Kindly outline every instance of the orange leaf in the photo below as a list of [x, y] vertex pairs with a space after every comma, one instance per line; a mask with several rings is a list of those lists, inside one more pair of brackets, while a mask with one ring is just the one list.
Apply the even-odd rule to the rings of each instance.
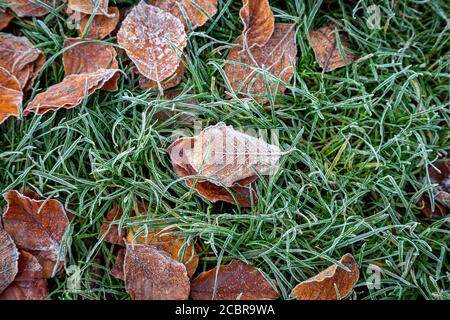
[[299, 300], [339, 300], [335, 290], [337, 289], [341, 298], [347, 296], [353, 288], [359, 277], [358, 265], [351, 254], [345, 254], [339, 262], [351, 271], [347, 271], [336, 264], [334, 264], [315, 276], [297, 285], [291, 292], [291, 296]]
[[[217, 0], [151, 0], [148, 2], [152, 5], [156, 6], [165, 11], [169, 12], [176, 17], [180, 19], [184, 24], [187, 28], [187, 23], [185, 19], [184, 14], [186, 14], [189, 20], [192, 30], [203, 25], [207, 22], [208, 16], [211, 17], [215, 15], [217, 11]], [[207, 16], [200, 10], [196, 7], [201, 7], [203, 11], [207, 13]], [[196, 6], [192, 4], [195, 2]]]
[[18, 268], [18, 273], [14, 281], [0, 296], [0, 300], [46, 300], [49, 294], [48, 290], [47, 281], [44, 274], [43, 269], [36, 258], [31, 254], [25, 251], [21, 250], [20, 253]]
[[[186, 69], [183, 63], [180, 63], [178, 67], [174, 73], [162, 83], [161, 84], [163, 90], [166, 90], [176, 86], [181, 82], [184, 76], [185, 70]], [[139, 88], [144, 89], [154, 88], [158, 88], [158, 83], [155, 81], [149, 79], [141, 75], [139, 77]]]
[[109, 0], [100, 0], [100, 3], [98, 3], [98, 0], [68, 0], [68, 9], [71, 10], [87, 14], [104, 15], [108, 15], [108, 8]]
[[[89, 27], [89, 31], [87, 33], [86, 38], [91, 39], [103, 39], [110, 35], [116, 28], [119, 22], [120, 18], [120, 10], [116, 7], [109, 7], [108, 10], [108, 15], [95, 15]], [[89, 21], [91, 16], [87, 14], [82, 14], [80, 22], [80, 27], [79, 32], [80, 38], [85, 32]]]
[[7, 13], [0, 12], [0, 31], [7, 27], [14, 18], [15, 17]]
[[163, 11], [156, 7], [147, 4], [143, 0], [139, 4], [134, 7], [124, 20], [120, 29], [117, 35], [118, 44], [125, 50], [127, 54], [137, 67], [140, 73], [149, 79], [160, 83], [176, 72], [180, 62], [179, 53], [171, 47], [173, 46], [181, 52], [186, 45], [186, 34], [183, 26], [179, 19], [178, 19], [171, 14]]
[[62, 82], [50, 87], [44, 92], [37, 95], [28, 105], [24, 112], [25, 116], [32, 112], [36, 113], [41, 115], [50, 110], [56, 111], [62, 108], [70, 109], [80, 104], [82, 100], [96, 91], [103, 88], [103, 86], [120, 71], [116, 69], [100, 69], [93, 73], [73, 74], [66, 77]]
[[[274, 300], [278, 298], [278, 294], [273, 287], [255, 267], [238, 260], [232, 260], [229, 264], [220, 266], [218, 271], [216, 267], [206, 272], [201, 273], [197, 278], [192, 281], [191, 286], [191, 297], [195, 300], [226, 300]], [[215, 297], [213, 295], [215, 290]]]
[[23, 95], [20, 84], [16, 78], [9, 72], [4, 68], [0, 66], [0, 124], [2, 123], [11, 116], [18, 117], [20, 109], [22, 105]]
[[[261, 102], [267, 101], [267, 92], [264, 72], [254, 69], [259, 68], [265, 70], [269, 73], [285, 83], [289, 82], [293, 75], [297, 51], [297, 47], [295, 41], [295, 25], [291, 24], [280, 24], [275, 24], [275, 28], [272, 36], [266, 44], [261, 47], [255, 46], [251, 48], [244, 47], [242, 36], [235, 40], [236, 46], [232, 48], [227, 58], [231, 62], [227, 62], [224, 67], [225, 73], [231, 84], [232, 89], [238, 93], [253, 95], [255, 100]], [[285, 88], [282, 84], [278, 84], [275, 80], [268, 78], [268, 87], [272, 93], [277, 94], [284, 92]]]
[[[64, 47], [66, 50], [63, 55], [64, 68], [66, 75], [84, 73], [93, 73], [100, 69], [118, 69], [118, 63], [116, 59], [117, 54], [115, 49], [111, 46], [91, 42], [78, 38], [69, 38], [64, 41]], [[120, 75], [117, 72], [112, 78], [103, 85], [102, 90], [109, 91], [117, 91], [119, 87], [117, 83]]]
[[[22, 17], [40, 17], [48, 14], [48, 10], [44, 7], [35, 3], [34, 3], [29, 0], [2, 0], [2, 2], [9, 4], [8, 8], [10, 8], [17, 16]], [[53, 3], [53, 0], [41, 0], [45, 3], [51, 7]]]
[[3, 228], [0, 223], [0, 294], [13, 282], [18, 272], [18, 265], [19, 253], [12, 239]]
[[262, 47], [270, 40], [275, 28], [275, 22], [273, 14], [269, 4], [267, 0], [244, 0], [243, 6], [240, 11], [240, 16], [244, 26], [243, 34], [247, 39], [247, 44], [250, 49], [255, 45]]
[[29, 198], [16, 191], [8, 191], [4, 196], [8, 204], [4, 217], [4, 226], [5, 230], [13, 239], [19, 249], [27, 250], [34, 255], [42, 266], [44, 274], [48, 278], [52, 277], [54, 269], [59, 270], [63, 264], [56, 266], [58, 259], [58, 255], [63, 236], [69, 226], [69, 222], [63, 205], [58, 201], [53, 199], [40, 201]]
[[345, 55], [345, 60], [341, 53], [337, 42], [335, 33], [337, 30], [337, 26], [335, 22], [331, 21], [325, 24], [319, 29], [314, 31], [310, 31], [310, 44], [314, 52], [317, 61], [325, 73], [341, 67], [352, 64], [357, 59], [355, 55], [348, 51], [349, 45], [348, 36], [340, 31], [339, 36]]
[[124, 266], [125, 286], [127, 291], [134, 300], [187, 300], [189, 295], [190, 285], [185, 266], [174, 259], [168, 253], [159, 250], [154, 247], [145, 245], [131, 245], [127, 244]]
[[33, 46], [26, 37], [18, 37], [7, 34], [5, 35], [0, 35], [0, 66], [6, 69], [15, 76], [21, 85], [21, 88], [26, 91], [31, 88], [35, 79], [45, 62], [45, 57], [39, 49], [33, 49]]

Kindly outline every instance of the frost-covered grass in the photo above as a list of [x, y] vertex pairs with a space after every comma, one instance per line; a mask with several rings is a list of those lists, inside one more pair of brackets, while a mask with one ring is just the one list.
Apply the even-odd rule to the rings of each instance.
[[[220, 1], [219, 12], [210, 22], [190, 34], [187, 51], [188, 69], [179, 89], [181, 94], [172, 101], [162, 98], [157, 91], [134, 90], [137, 80], [128, 61], [122, 55], [119, 64], [129, 78], [121, 77], [118, 92], [97, 92], [76, 109], [19, 119], [10, 119], [0, 127], [0, 192], [28, 187], [43, 196], [59, 199], [74, 216], [66, 243], [68, 254], [66, 266], [75, 265], [81, 267], [81, 292], [69, 292], [70, 274], [64, 274], [51, 281], [51, 299], [129, 299], [122, 282], [109, 275], [115, 251], [97, 239], [103, 217], [116, 202], [128, 213], [119, 223], [124, 226], [138, 223], [127, 215], [138, 200], [143, 199], [149, 203], [149, 222], [160, 227], [176, 224], [188, 241], [196, 241], [204, 247], [198, 272], [237, 258], [252, 264], [279, 283], [281, 298], [286, 299], [296, 284], [319, 272], [350, 251], [360, 265], [360, 279], [350, 299], [450, 299], [449, 220], [434, 221], [426, 220], [417, 207], [421, 195], [433, 191], [426, 169], [450, 144], [449, 80], [450, 7], [447, 1], [322, 1], [270, 1], [278, 22], [297, 23], [298, 60], [294, 77], [284, 96], [272, 96], [268, 105], [260, 105], [251, 99], [227, 98], [223, 67], [230, 44], [243, 31], [238, 12], [242, 1]], [[281, 149], [294, 151], [282, 157], [282, 169], [267, 181], [258, 181], [259, 205], [249, 210], [222, 203], [209, 203], [188, 189], [173, 171], [166, 150], [174, 130], [183, 129], [192, 134], [194, 130], [175, 118], [162, 122], [151, 117], [157, 112], [174, 108], [180, 116], [187, 106], [196, 110], [204, 127], [221, 121], [239, 128], [278, 130]], [[64, 11], [58, 9], [43, 19], [17, 20], [4, 32], [22, 33], [47, 54], [48, 62], [34, 88], [33, 95], [63, 79], [62, 46], [65, 37], [76, 36], [76, 31], [67, 29]], [[308, 41], [308, 30], [319, 27], [329, 19], [335, 19], [348, 34], [353, 48], [360, 58], [352, 65], [322, 75]], [[381, 4], [381, 31], [367, 28], [367, 6]], [[380, 287], [369, 289], [365, 282], [374, 272], [368, 269], [371, 264], [382, 268]], [[110, 1], [121, 6], [133, 1]], [[194, 106], [186, 103], [191, 100], [199, 102]]]

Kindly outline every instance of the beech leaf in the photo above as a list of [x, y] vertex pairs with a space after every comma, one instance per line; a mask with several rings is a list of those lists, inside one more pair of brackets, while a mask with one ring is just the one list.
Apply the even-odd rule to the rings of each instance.
[[11, 116], [18, 117], [22, 105], [23, 95], [20, 84], [14, 75], [13, 75], [3, 67], [0, 67], [0, 124], [2, 123]]
[[315, 276], [297, 285], [291, 292], [291, 296], [299, 300], [339, 300], [335, 290], [338, 290], [340, 298], [343, 298], [349, 294], [358, 280], [359, 274], [358, 265], [351, 254], [345, 254], [339, 262], [351, 271], [347, 271], [338, 265], [334, 264]]
[[52, 199], [48, 200], [35, 200], [25, 196], [16, 191], [10, 191], [5, 193], [4, 197], [8, 205], [4, 217], [4, 227], [16, 244], [19, 249], [25, 250], [34, 255], [42, 266], [44, 274], [48, 278], [52, 277], [54, 270], [58, 271], [62, 267], [61, 263], [57, 266], [59, 252], [63, 236], [69, 226], [69, 221], [67, 217], [66, 212], [62, 204], [56, 200]]
[[12, 239], [0, 224], [0, 294], [13, 282], [18, 272], [18, 265], [19, 253]]
[[[2, 0], [2, 2], [9, 4], [8, 8], [12, 10], [18, 17], [41, 17], [48, 14], [48, 10], [44, 6], [34, 3], [29, 0]], [[40, 0], [49, 6], [53, 6], [54, 0]]]
[[255, 267], [238, 260], [232, 260], [229, 264], [220, 266], [218, 271], [217, 267], [202, 273], [191, 282], [191, 297], [195, 300], [237, 300], [274, 300], [278, 298], [278, 293], [273, 287]]
[[275, 28], [275, 22], [272, 10], [271, 9], [268, 0], [243, 0], [243, 6], [240, 11], [240, 17], [244, 25], [244, 29], [243, 34], [246, 38], [248, 47], [251, 48], [255, 45], [262, 47], [270, 40]]
[[[178, 67], [172, 75], [161, 83], [160, 85], [164, 91], [165, 90], [166, 90], [176, 86], [182, 81], [186, 69], [184, 64], [180, 63]], [[149, 79], [141, 75], [139, 77], [139, 88], [143, 89], [156, 88], [158, 89], [158, 83], [155, 81]]]
[[[120, 20], [120, 10], [116, 7], [108, 7], [108, 15], [95, 15], [92, 20], [85, 38], [92, 39], [103, 39], [110, 35], [116, 28]], [[84, 35], [88, 26], [88, 22], [90, 21], [91, 15], [86, 14], [82, 14], [80, 22], [79, 36], [83, 36]]]
[[103, 15], [108, 15], [108, 8], [109, 0], [68, 0], [68, 9], [86, 14]]
[[8, 13], [0, 12], [0, 31], [6, 28], [9, 24], [14, 18], [14, 16], [13, 16]]
[[131, 245], [127, 244], [124, 266], [125, 288], [133, 299], [138, 300], [187, 300], [189, 295], [190, 287], [189, 278], [187, 274], [185, 266], [174, 259], [167, 253], [152, 246], [142, 245]]

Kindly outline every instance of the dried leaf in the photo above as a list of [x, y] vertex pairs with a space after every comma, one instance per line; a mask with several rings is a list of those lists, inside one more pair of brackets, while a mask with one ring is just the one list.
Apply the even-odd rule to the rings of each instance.
[[[180, 63], [174, 74], [172, 75], [167, 79], [163, 82], [161, 84], [163, 90], [166, 90], [176, 86], [182, 81], [186, 69], [184, 64]], [[145, 89], [154, 88], [158, 89], [158, 83], [155, 81], [149, 79], [141, 75], [139, 77], [139, 88], [141, 89]]]
[[247, 38], [247, 44], [250, 49], [255, 45], [262, 47], [270, 40], [275, 28], [275, 22], [272, 10], [271, 9], [268, 0], [243, 0], [243, 6], [240, 11], [240, 17], [244, 25], [243, 35]]
[[[9, 4], [8, 8], [12, 10], [17, 16], [22, 17], [41, 17], [48, 14], [48, 10], [44, 7], [38, 4], [34, 3], [29, 0], [2, 0], [2, 2]], [[41, 1], [47, 4], [51, 7], [54, 0], [43, 0]]]
[[19, 253], [12, 239], [3, 228], [0, 223], [0, 294], [13, 282], [18, 272], [18, 265]]
[[0, 12], [0, 31], [6, 28], [9, 24], [14, 18], [14, 16], [13, 16], [8, 13]]
[[11, 116], [18, 117], [19, 115], [19, 111], [22, 105], [23, 95], [20, 84], [14, 75], [13, 75], [3, 67], [0, 67], [0, 124], [2, 123]]
[[[242, 36], [235, 40], [236, 46], [232, 48], [227, 58], [228, 62], [225, 64], [224, 69], [226, 75], [229, 80], [234, 91], [238, 93], [253, 95], [255, 100], [261, 102], [267, 102], [267, 93], [265, 78], [271, 75], [266, 76], [263, 71], [257, 71], [263, 69], [285, 83], [289, 82], [293, 75], [297, 51], [297, 47], [295, 41], [295, 25], [291, 24], [275, 24], [275, 28], [272, 36], [266, 44], [261, 47], [255, 46], [251, 48], [244, 47]], [[271, 93], [276, 94], [284, 92], [286, 88], [273, 79], [267, 78], [267, 84]]]
[[103, 88], [105, 84], [117, 74], [120, 71], [116, 69], [100, 69], [93, 73], [73, 74], [66, 77], [62, 82], [50, 87], [46, 91], [35, 96], [24, 111], [25, 116], [32, 112], [36, 113], [40, 115], [51, 110], [56, 111], [62, 108], [70, 109], [80, 104], [83, 100], [85, 98], [95, 92], [95, 91]]
[[145, 245], [127, 245], [124, 265], [125, 285], [126, 289], [133, 299], [138, 300], [187, 300], [189, 295], [190, 287], [189, 278], [187, 274], [185, 266], [174, 259], [168, 253], [159, 250], [154, 247]]
[[310, 44], [314, 52], [317, 61], [322, 68], [324, 72], [328, 72], [344, 66], [352, 64], [356, 60], [356, 56], [348, 50], [349, 44], [348, 36], [342, 32], [339, 33], [339, 37], [345, 54], [345, 60], [340, 51], [336, 38], [337, 24], [331, 20], [317, 30], [313, 31], [310, 31]]
[[47, 281], [44, 274], [43, 269], [36, 258], [31, 254], [25, 251], [21, 250], [20, 253], [18, 268], [18, 273], [14, 281], [0, 296], [0, 300], [46, 300], [49, 294], [48, 290]]
[[[115, 49], [111, 46], [91, 42], [78, 38], [72, 38], [64, 40], [64, 46], [67, 50], [64, 52], [63, 57], [64, 67], [66, 75], [85, 73], [93, 73], [100, 69], [118, 69], [119, 67], [116, 58], [117, 54]], [[116, 73], [112, 78], [103, 85], [102, 90], [109, 91], [118, 91], [118, 84], [117, 84], [120, 74]]]
[[[181, 177], [192, 175], [200, 176], [195, 185], [195, 189], [199, 194], [212, 201], [223, 200], [231, 203], [235, 203], [232, 197], [224, 187], [230, 187], [242, 206], [251, 205], [250, 198], [251, 188], [243, 188], [257, 179], [256, 173], [263, 175], [271, 175], [277, 169], [278, 161], [282, 153], [277, 146], [268, 144], [262, 140], [240, 132], [222, 123], [204, 129], [199, 135], [192, 138], [180, 138], [167, 148], [177, 175]], [[196, 180], [188, 177], [186, 184], [191, 187]]]
[[118, 221], [122, 218], [123, 214], [123, 210], [118, 206], [114, 206], [107, 214], [105, 218], [101, 227], [100, 233], [100, 237], [103, 241], [118, 245], [125, 246], [125, 242], [123, 238], [126, 236], [126, 231], [122, 229], [119, 231], [119, 225], [112, 222]]
[[128, 243], [135, 244], [144, 244], [153, 246], [168, 253], [176, 260], [181, 262], [185, 265], [189, 278], [191, 278], [197, 269], [199, 258], [193, 245], [188, 244], [185, 249], [184, 255], [179, 259], [182, 247], [185, 242], [185, 237], [174, 235], [169, 233], [177, 231], [177, 227], [172, 226], [161, 230], [158, 230], [149, 226], [148, 232], [143, 232], [137, 235], [139, 227], [133, 227], [128, 234], [127, 239]]
[[[91, 39], [103, 39], [110, 35], [116, 28], [120, 20], [120, 10], [116, 7], [109, 7], [108, 10], [108, 15], [95, 15], [90, 25], [87, 33], [86, 38]], [[80, 21], [80, 26], [79, 33], [80, 37], [84, 35], [90, 19], [91, 15], [83, 14]]]
[[[188, 25], [186, 21], [185, 16], [187, 16], [189, 20], [191, 28], [194, 29], [201, 26], [205, 24], [209, 18], [215, 15], [217, 11], [217, 0], [150, 0], [149, 3], [165, 11], [169, 12], [176, 17], [180, 19], [184, 24], [187, 28]], [[202, 11], [203, 10], [208, 15], [205, 15]], [[201, 8], [202, 10], [197, 9]]]
[[126, 250], [124, 249], [120, 249], [117, 254], [115, 262], [112, 269], [111, 268], [110, 274], [114, 276], [114, 277], [118, 279], [123, 280], [125, 279], [124, 272], [124, 263]]
[[54, 269], [59, 270], [63, 264], [56, 266], [58, 259], [58, 255], [63, 236], [69, 226], [69, 222], [63, 205], [58, 201], [53, 199], [40, 201], [29, 198], [16, 191], [10, 191], [5, 193], [4, 197], [9, 204], [4, 216], [4, 228], [13, 239], [19, 249], [27, 250], [36, 257], [43, 268], [43, 272], [47, 278], [52, 277]]
[[6, 69], [15, 76], [21, 85], [21, 88], [25, 91], [31, 88], [35, 79], [45, 62], [45, 57], [39, 49], [33, 49], [33, 46], [26, 37], [18, 37], [11, 35], [0, 35], [0, 66]]
[[[193, 280], [191, 284], [191, 297], [195, 300], [237, 300], [274, 300], [278, 298], [278, 294], [273, 287], [255, 267], [238, 260], [232, 260], [229, 264], [220, 266], [218, 272], [216, 267], [206, 272], [201, 273], [198, 277]], [[215, 288], [215, 297], [214, 295]]]
[[[87, 14], [102, 15], [108, 15], [108, 8], [109, 0], [68, 0], [68, 9], [71, 10]], [[100, 1], [100, 3], [97, 2]]]
[[163, 11], [156, 7], [147, 4], [142, 0], [126, 17], [117, 35], [118, 43], [126, 52], [129, 57], [136, 65], [140, 73], [149, 79], [160, 83], [176, 72], [180, 62], [179, 53], [171, 47], [173, 46], [181, 52], [186, 45], [186, 35], [182, 23], [175, 17], [171, 14]]
[[346, 254], [341, 258], [340, 263], [348, 268], [351, 271], [347, 271], [336, 264], [334, 264], [315, 276], [297, 285], [291, 292], [291, 296], [299, 300], [339, 300], [335, 290], [338, 290], [340, 298], [343, 298], [349, 294], [353, 288], [359, 277], [358, 265], [351, 254]]

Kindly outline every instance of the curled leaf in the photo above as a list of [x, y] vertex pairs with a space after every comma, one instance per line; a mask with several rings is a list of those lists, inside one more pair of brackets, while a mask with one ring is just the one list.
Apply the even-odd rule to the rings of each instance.
[[[256, 101], [262, 102], [266, 102], [268, 93], [277, 94], [282, 93], [286, 89], [282, 83], [270, 78], [270, 75], [265, 75], [265, 71], [285, 83], [288, 83], [293, 76], [297, 50], [295, 39], [295, 25], [291, 24], [281, 24], [279, 23], [275, 25], [274, 31], [268, 42], [263, 47], [255, 46], [249, 48], [244, 46], [244, 37], [242, 36], [235, 40], [236, 46], [232, 48], [227, 58], [224, 70], [233, 90], [240, 94], [253, 96]], [[267, 92], [267, 86], [271, 92]], [[267, 84], [265, 80], [268, 76]]]
[[50, 110], [56, 111], [62, 108], [70, 109], [80, 104], [83, 100], [83, 99], [100, 89], [120, 71], [116, 69], [100, 69], [93, 73], [73, 74], [64, 78], [62, 82], [50, 87], [46, 91], [35, 96], [24, 111], [25, 116], [32, 112], [36, 113], [41, 115]]
[[92, 20], [90, 25], [88, 25], [91, 15], [86, 14], [82, 14], [80, 22], [79, 36], [84, 36], [87, 27], [89, 27], [85, 38], [92, 39], [103, 39], [110, 35], [116, 28], [120, 20], [120, 10], [116, 7], [109, 7], [108, 10], [108, 15], [95, 15]]
[[209, 18], [215, 15], [217, 11], [217, 0], [150, 0], [149, 3], [165, 11], [167, 11], [182, 21], [187, 28], [188, 24], [185, 17], [189, 18], [189, 23], [192, 29], [199, 27], [205, 24]]
[[21, 250], [20, 253], [18, 268], [18, 273], [15, 279], [11, 284], [0, 296], [0, 300], [47, 300], [49, 293], [47, 283], [43, 269], [36, 258], [31, 254], [25, 251]]
[[[48, 14], [48, 10], [43, 6], [35, 3], [29, 0], [4, 0], [2, 1], [10, 5], [8, 6], [17, 16], [22, 17], [40, 17]], [[46, 5], [52, 6], [53, 0], [42, 0]]]
[[0, 31], [7, 27], [9, 24], [14, 18], [14, 16], [13, 16], [8, 13], [0, 12]]
[[180, 63], [179, 54], [175, 48], [181, 52], [186, 45], [186, 34], [183, 26], [179, 19], [178, 19], [171, 14], [163, 11], [156, 7], [147, 4], [142, 0], [126, 17], [117, 35], [118, 43], [126, 52], [129, 57], [135, 64], [140, 73], [147, 78], [160, 83], [175, 73]]
[[12, 239], [2, 227], [0, 223], [0, 294], [13, 282], [18, 272], [18, 265], [19, 253]]
[[348, 50], [349, 46], [349, 42], [348, 37], [345, 33], [341, 32], [339, 34], [340, 41], [345, 54], [345, 58], [341, 53], [336, 38], [337, 27], [336, 22], [330, 21], [317, 30], [313, 31], [310, 31], [310, 44], [314, 52], [317, 61], [322, 68], [324, 72], [328, 72], [344, 66], [352, 64], [356, 60], [356, 56]]
[[7, 202], [8, 206], [4, 216], [4, 228], [13, 239], [19, 249], [26, 250], [34, 255], [42, 266], [44, 274], [48, 278], [52, 277], [54, 270], [60, 270], [62, 264], [57, 265], [60, 248], [63, 236], [69, 226], [69, 222], [63, 205], [58, 201], [53, 199], [40, 201], [29, 198], [16, 191], [8, 191], [4, 196]]
[[109, 0], [68, 0], [68, 9], [86, 14], [103, 15], [108, 15], [108, 8]]
[[191, 297], [195, 300], [237, 300], [274, 300], [278, 298], [278, 293], [273, 287], [255, 267], [238, 260], [232, 260], [229, 264], [220, 266], [218, 271], [217, 267], [202, 273], [191, 282]]
[[[100, 69], [118, 69], [118, 63], [116, 59], [117, 54], [115, 49], [111, 46], [87, 41], [79, 38], [71, 38], [64, 41], [64, 47], [66, 49], [63, 55], [64, 68], [66, 75], [85, 73], [93, 73]], [[114, 91], [118, 90], [118, 85], [119, 73], [117, 73], [102, 86], [102, 90], [109, 91]]]
[[247, 40], [248, 47], [251, 48], [255, 45], [262, 47], [270, 40], [275, 28], [275, 22], [273, 13], [267, 0], [243, 0], [243, 6], [240, 11], [240, 17], [244, 25], [243, 35]]
[[351, 254], [345, 254], [339, 262], [350, 270], [348, 271], [336, 264], [334, 264], [315, 276], [299, 284], [291, 291], [291, 296], [299, 300], [338, 300], [338, 296], [336, 292], [339, 292], [339, 297], [343, 298], [349, 294], [353, 288], [359, 277], [358, 265]]
[[11, 116], [18, 117], [22, 105], [23, 95], [20, 84], [14, 75], [13, 75], [3, 67], [0, 67], [0, 124], [2, 123]]
[[187, 274], [185, 266], [174, 259], [167, 253], [151, 246], [143, 245], [127, 245], [124, 265], [125, 287], [127, 291], [134, 300], [187, 300], [189, 295], [190, 287], [189, 278]]
[[33, 49], [33, 46], [27, 38], [23, 37], [18, 37], [11, 35], [0, 35], [0, 66], [6, 69], [15, 76], [21, 85], [21, 88], [25, 91], [31, 88], [45, 61], [45, 57], [39, 49]]

